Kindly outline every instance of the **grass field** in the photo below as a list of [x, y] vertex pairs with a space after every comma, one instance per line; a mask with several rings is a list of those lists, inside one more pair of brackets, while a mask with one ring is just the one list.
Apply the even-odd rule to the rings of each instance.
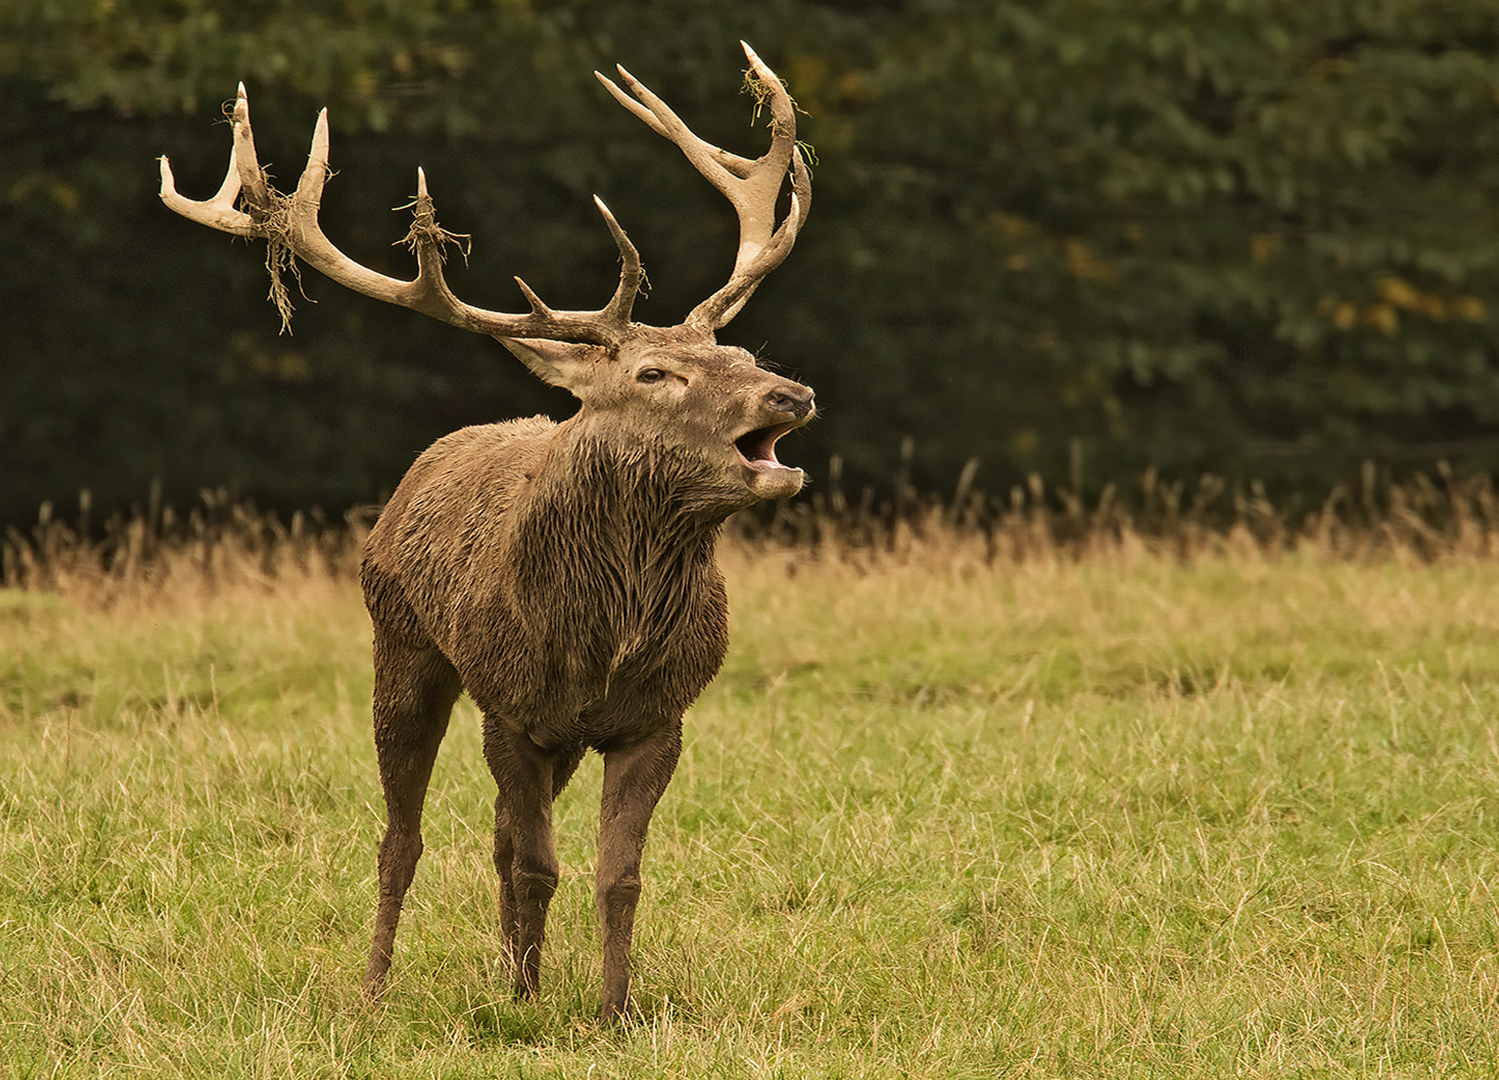
[[375, 902], [374, 851], [384, 822], [368, 730], [368, 624], [352, 583], [315, 574], [98, 601], [85, 590], [0, 593], [0, 1077], [949, 1077], [1494, 1076], [1499, 1066], [1499, 785], [1499, 563], [1483, 559], [1266, 557], [1243, 545], [1180, 560], [1119, 543], [1077, 560], [1043, 557], [991, 565], [940, 542], [904, 557], [846, 561], [734, 546], [728, 553], [735, 640], [722, 675], [688, 716], [688, 748], [652, 826], [636, 945], [638, 1017], [618, 1031], [595, 1026], [600, 965], [590, 883], [599, 771], [591, 758], [556, 808], [563, 881], [554, 904], [538, 1002], [508, 1000], [488, 847], [492, 793], [472, 706], [462, 700], [435, 773], [425, 825], [426, 852], [409, 898], [386, 1002], [371, 1008], [357, 994]]

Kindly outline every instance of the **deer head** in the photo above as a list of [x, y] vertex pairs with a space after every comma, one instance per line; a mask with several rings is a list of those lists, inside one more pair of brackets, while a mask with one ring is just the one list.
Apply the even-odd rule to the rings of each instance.
[[[419, 167], [412, 224], [405, 241], [415, 254], [419, 273], [411, 281], [385, 276], [354, 261], [330, 242], [317, 222], [323, 189], [330, 172], [327, 110], [318, 118], [306, 167], [294, 192], [283, 195], [271, 186], [257, 158], [243, 83], [233, 109], [233, 144], [228, 171], [217, 195], [200, 202], [179, 195], [168, 160], [161, 157], [162, 200], [183, 217], [223, 232], [269, 240], [274, 296], [286, 323], [291, 307], [278, 275], [295, 256], [350, 289], [498, 339], [544, 381], [570, 390], [583, 404], [582, 425], [610, 423], [621, 445], [630, 436], [671, 445], [714, 475], [725, 512], [761, 499], [789, 497], [801, 488], [803, 473], [776, 460], [777, 438], [809, 420], [815, 412], [810, 389], [763, 370], [745, 350], [717, 345], [713, 334], [731, 320], [762, 281], [789, 254], [812, 203], [809, 171], [796, 138], [794, 105], [778, 77], [744, 42], [751, 86], [771, 111], [772, 144], [764, 155], [751, 161], [697, 138], [667, 105], [621, 66], [617, 72], [628, 91], [602, 74], [594, 73], [618, 101], [669, 141], [734, 205], [740, 224], [739, 246], [729, 280], [672, 328], [650, 327], [631, 320], [645, 275], [637, 249], [601, 200], [594, 199], [621, 253], [620, 279], [611, 299], [598, 311], [558, 311], [516, 277], [530, 311], [514, 315], [482, 309], [458, 300], [444, 278], [445, 247], [457, 239], [438, 224], [424, 173]], [[789, 175], [790, 211], [777, 225], [775, 207]]]

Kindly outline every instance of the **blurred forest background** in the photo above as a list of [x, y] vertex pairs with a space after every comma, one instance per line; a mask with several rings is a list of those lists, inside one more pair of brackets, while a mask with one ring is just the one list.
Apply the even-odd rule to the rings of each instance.
[[444, 226], [474, 236], [471, 261], [449, 278], [468, 302], [521, 311], [517, 273], [557, 307], [598, 307], [615, 285], [616, 251], [589, 198], [603, 196], [640, 248], [654, 288], [636, 318], [670, 325], [727, 278], [737, 231], [729, 205], [668, 145], [610, 99], [591, 74], [623, 62], [709, 140], [757, 156], [769, 140], [741, 89], [743, 37], [784, 77], [803, 110], [799, 135], [816, 148], [814, 209], [797, 249], [719, 338], [752, 349], [816, 388], [824, 418], [785, 443], [783, 455], [825, 483], [830, 455], [843, 456], [846, 485], [889, 484], [908, 438], [915, 485], [949, 489], [968, 459], [980, 458], [979, 487], [1001, 492], [1033, 472], [1092, 492], [1147, 469], [1190, 482], [1205, 470], [1315, 499], [1371, 462], [1396, 477], [1446, 461], [1461, 473], [1499, 472], [1499, 6], [1488, 0], [443, 0], [5, 0], [0, 26], [0, 523], [33, 521], [43, 499], [69, 513], [86, 486], [98, 513], [144, 499], [155, 478], [179, 506], [222, 483], [268, 507], [341, 509], [388, 493], [419, 449], [457, 426], [541, 411], [566, 416], [572, 399], [538, 383], [495, 342], [348, 293], [309, 273], [291, 336], [282, 336], [259, 250], [178, 219], [158, 202], [156, 155], [169, 154], [183, 193], [205, 199], [218, 187], [231, 143], [222, 108], [242, 78], [250, 88], [261, 158], [285, 187], [300, 173], [318, 107], [330, 106], [334, 169], [322, 216], [329, 235], [360, 261], [408, 277], [404, 212], [423, 164]]

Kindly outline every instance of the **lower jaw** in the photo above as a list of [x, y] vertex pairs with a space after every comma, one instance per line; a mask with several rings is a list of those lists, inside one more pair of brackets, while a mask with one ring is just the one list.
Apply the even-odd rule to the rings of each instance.
[[801, 469], [787, 468], [769, 470], [754, 470], [749, 480], [750, 489], [759, 499], [776, 500], [790, 497], [800, 492], [805, 480], [805, 474]]

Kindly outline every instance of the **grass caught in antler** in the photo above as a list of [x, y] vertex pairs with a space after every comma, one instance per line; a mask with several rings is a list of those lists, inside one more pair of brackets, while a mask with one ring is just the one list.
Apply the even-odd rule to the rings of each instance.
[[688, 716], [688, 747], [653, 823], [636, 960], [640, 1016], [621, 1033], [598, 1030], [591, 866], [599, 769], [591, 759], [556, 807], [563, 881], [553, 908], [540, 1001], [518, 1006], [507, 998], [488, 845], [492, 791], [471, 706], [461, 702], [433, 778], [420, 865], [386, 1003], [372, 1010], [357, 998], [374, 892], [374, 850], [383, 819], [368, 731], [368, 628], [343, 548], [218, 514], [219, 549], [178, 523], [181, 543], [129, 565], [127, 542], [93, 571], [54, 534], [50, 590], [0, 593], [0, 1022], [7, 1074], [84, 1075], [960, 1076], [1485, 1075], [1499, 1052], [1499, 910], [1490, 891], [1499, 859], [1499, 580], [1477, 494], [1468, 514], [1342, 523], [1283, 545], [1250, 509], [1239, 531], [1174, 532], [1068, 532], [1066, 509], [967, 530], [919, 515], [858, 545], [852, 518], [772, 523], [781, 539], [806, 528], [821, 546], [736, 538], [725, 551], [734, 611], [733, 647], [722, 674]]

